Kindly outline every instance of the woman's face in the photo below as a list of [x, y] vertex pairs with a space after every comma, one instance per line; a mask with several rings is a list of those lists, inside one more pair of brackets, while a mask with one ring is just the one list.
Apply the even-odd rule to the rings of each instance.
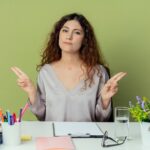
[[69, 20], [71, 21], [67, 21], [63, 26], [60, 31], [59, 36], [59, 45], [62, 51], [72, 53], [78, 52], [80, 50], [84, 37], [84, 32], [81, 26], [78, 21], [74, 20]]

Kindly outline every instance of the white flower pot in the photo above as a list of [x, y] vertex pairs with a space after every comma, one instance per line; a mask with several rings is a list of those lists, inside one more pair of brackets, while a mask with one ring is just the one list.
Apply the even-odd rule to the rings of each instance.
[[141, 138], [143, 146], [147, 146], [145, 147], [149, 146], [150, 148], [150, 123], [148, 122], [141, 122], [140, 124], [141, 134]]

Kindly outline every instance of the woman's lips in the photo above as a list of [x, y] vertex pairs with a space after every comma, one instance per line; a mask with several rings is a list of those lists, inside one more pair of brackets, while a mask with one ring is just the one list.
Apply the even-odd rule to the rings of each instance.
[[68, 45], [72, 45], [72, 43], [68, 42], [63, 42], [63, 43]]

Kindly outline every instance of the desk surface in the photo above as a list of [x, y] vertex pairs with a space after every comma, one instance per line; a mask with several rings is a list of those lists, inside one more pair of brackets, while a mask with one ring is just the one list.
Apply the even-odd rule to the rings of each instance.
[[[125, 144], [118, 146], [107, 148], [105, 148], [101, 147], [101, 139], [95, 138], [73, 138], [73, 141], [76, 147], [76, 150], [101, 150], [105, 149], [118, 150], [130, 150], [134, 149], [139, 150], [149, 150], [150, 146], [150, 145], [148, 146], [142, 144], [141, 135], [140, 125], [137, 123], [130, 123], [130, 129], [129, 133], [131, 138], [133, 138], [131, 140], [127, 140]], [[0, 150], [36, 150], [35, 141], [36, 137], [42, 137], [40, 136], [46, 137], [53, 136], [53, 134], [52, 123], [50, 122], [29, 121], [23, 121], [21, 131], [22, 131], [22, 135], [30, 135], [32, 136], [32, 140], [30, 141], [23, 142], [18, 146], [14, 147], [12, 146], [8, 146], [0, 145]], [[112, 136], [113, 138], [114, 132], [114, 123], [99, 123], [100, 128], [104, 131], [107, 130], [109, 134], [109, 136]], [[150, 127], [150, 124], [146, 123], [145, 122], [145, 126], [147, 129], [149, 125]], [[150, 132], [148, 132], [149, 136], [149, 140], [150, 138]]]

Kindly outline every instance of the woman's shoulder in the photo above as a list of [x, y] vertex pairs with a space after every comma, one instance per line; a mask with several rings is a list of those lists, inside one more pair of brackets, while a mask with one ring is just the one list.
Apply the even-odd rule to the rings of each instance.
[[110, 77], [110, 72], [109, 68], [103, 65], [98, 65], [99, 68], [101, 73], [102, 73], [102, 76], [104, 76], [108, 78]]
[[99, 68], [101, 72], [103, 72], [107, 71], [107, 67], [106, 67], [103, 65], [98, 65], [98, 69]]
[[105, 69], [103, 65], [99, 64], [98, 66], [100, 70], [101, 70]]
[[45, 70], [49, 69], [50, 65], [51, 64], [45, 64], [40, 68], [40, 72], [44, 71]]
[[50, 72], [51, 72], [51, 64], [46, 64], [42, 66], [39, 71], [39, 75], [43, 74], [47, 73], [46, 74]]

